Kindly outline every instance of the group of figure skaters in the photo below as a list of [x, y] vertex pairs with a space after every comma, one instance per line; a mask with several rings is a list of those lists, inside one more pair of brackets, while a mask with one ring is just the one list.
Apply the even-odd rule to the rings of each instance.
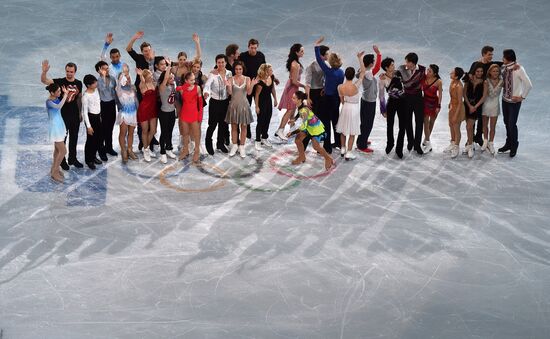
[[[286, 64], [289, 75], [279, 102], [275, 88], [279, 82], [255, 39], [249, 39], [247, 51], [240, 53], [238, 45], [230, 43], [224, 53], [216, 55], [214, 68], [203, 75], [199, 35], [193, 34], [196, 52], [191, 60], [185, 52], [180, 52], [174, 62], [169, 57], [157, 56], [149, 43], [141, 42], [139, 54], [134, 49], [134, 43], [145, 35], [140, 30], [129, 40], [126, 50], [135, 63], [136, 78], [133, 84], [129, 65], [121, 60], [121, 52], [115, 48], [109, 49], [113, 41], [113, 33], [107, 34], [100, 59], [94, 67], [98, 75], [86, 74], [82, 82], [76, 79], [77, 65], [71, 62], [66, 64], [64, 78], [49, 79], [49, 61], [43, 60], [41, 79], [50, 94], [46, 102], [49, 119], [49, 138], [55, 145], [50, 176], [56, 181], [63, 182], [63, 173], [60, 169], [68, 170], [70, 165], [80, 168], [85, 166], [77, 160], [76, 153], [80, 123], [84, 121], [87, 134], [85, 146], [85, 164], [92, 169], [108, 160], [107, 155], [119, 156], [113, 147], [112, 135], [115, 122], [120, 128], [118, 139], [123, 163], [138, 159], [133, 149], [135, 127], [139, 140], [138, 147], [147, 163], [156, 156], [155, 145], [160, 147], [160, 161], [164, 164], [170, 159], [183, 159], [193, 154], [192, 161], [199, 164], [201, 151], [201, 129], [204, 107], [208, 104], [208, 125], [204, 142], [205, 152], [213, 156], [216, 150], [234, 156], [246, 157], [246, 141], [252, 137], [250, 125], [256, 119], [254, 148], [258, 151], [263, 147], [272, 148], [268, 132], [274, 106], [284, 112], [274, 137], [283, 142], [294, 135], [299, 156], [291, 162], [295, 165], [305, 162], [305, 150], [309, 144], [324, 158], [327, 171], [333, 166], [332, 149], [339, 149], [340, 155], [347, 160], [355, 159], [354, 148], [361, 152], [372, 153], [369, 137], [373, 127], [377, 101], [381, 113], [387, 121], [387, 141], [385, 151], [388, 155], [393, 149], [399, 158], [403, 157], [404, 140], [407, 135], [407, 149], [421, 154], [432, 151], [431, 134], [441, 107], [444, 86], [437, 65], [421, 66], [416, 53], [406, 54], [403, 65], [397, 66], [392, 58], [383, 58], [378, 46], [373, 46], [373, 53], [357, 52], [359, 67], [344, 67], [341, 56], [323, 44], [323, 36], [314, 43], [315, 60], [304, 68], [302, 62], [305, 52], [304, 46], [298, 43], [291, 46]], [[502, 62], [493, 61], [494, 48], [485, 45], [480, 59], [472, 63], [468, 73], [458, 66], [450, 72], [448, 123], [450, 130], [450, 144], [445, 150], [453, 159], [460, 154], [461, 124], [466, 121], [467, 140], [464, 151], [471, 158], [477, 143], [480, 150], [495, 154], [494, 141], [496, 122], [502, 108], [507, 140], [497, 152], [515, 156], [519, 145], [517, 123], [522, 102], [533, 86], [523, 67], [516, 62], [515, 52], [509, 48], [503, 51]], [[177, 119], [180, 137], [179, 156], [174, 153], [172, 134]], [[396, 114], [399, 122], [396, 142], [394, 136], [394, 125]], [[157, 123], [160, 122], [160, 138], [156, 141]], [[214, 150], [213, 132], [218, 131]], [[65, 143], [68, 134], [68, 158]]]

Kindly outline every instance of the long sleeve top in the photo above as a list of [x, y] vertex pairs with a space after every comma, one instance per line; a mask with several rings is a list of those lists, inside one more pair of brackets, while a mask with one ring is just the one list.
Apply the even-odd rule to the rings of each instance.
[[97, 89], [93, 93], [89, 93], [85, 91], [82, 96], [82, 113], [85, 124], [87, 128], [91, 127], [89, 118], [88, 114], [100, 114], [101, 108], [100, 101], [100, 97]]
[[398, 71], [401, 73], [403, 86], [404, 86], [405, 94], [410, 95], [422, 95], [422, 90], [421, 85], [422, 81], [425, 77], [425, 72], [426, 68], [421, 65], [417, 65], [415, 69], [411, 70], [408, 69], [403, 65], [398, 68]]
[[116, 80], [110, 73], [105, 79], [101, 76], [98, 77], [98, 84], [97, 88], [101, 101], [105, 102], [109, 102], [115, 100], [116, 96]]
[[[207, 93], [212, 99], [219, 100], [224, 100], [228, 98], [228, 94], [225, 82], [219, 74], [210, 73], [206, 82], [204, 86], [204, 93]], [[232, 72], [226, 69], [226, 74], [225, 76], [227, 80], [232, 77]]]
[[517, 70], [513, 70], [516, 64], [515, 62], [508, 64], [503, 66], [503, 94], [502, 98], [504, 101], [512, 103], [512, 97], [515, 96], [526, 98], [529, 92], [532, 88], [532, 83], [530, 79], [522, 66]]
[[323, 71], [325, 75], [325, 85], [324, 83], [325, 94], [330, 96], [334, 95], [338, 95], [337, 89], [338, 85], [342, 84], [344, 80], [344, 71], [340, 68], [332, 68], [327, 65], [322, 58], [320, 52], [320, 46], [315, 46], [315, 53], [316, 59], [319, 65]]
[[[378, 89], [376, 75], [380, 69], [382, 56], [381, 54], [377, 54], [375, 63], [374, 67], [366, 72], [362, 82], [363, 91], [362, 92], [362, 100], [369, 102], [376, 102]], [[357, 73], [356, 77], [359, 78], [359, 73]]]
[[[404, 93], [403, 86], [401, 82], [401, 76], [399, 72], [395, 72], [397, 73], [390, 79], [389, 77], [381, 75], [381, 79], [379, 79], [379, 83], [378, 87], [379, 93], [378, 92], [379, 98], [380, 112], [383, 113], [387, 112], [387, 103], [390, 100], [396, 100], [401, 99]], [[388, 95], [388, 100], [386, 100], [386, 92]]]

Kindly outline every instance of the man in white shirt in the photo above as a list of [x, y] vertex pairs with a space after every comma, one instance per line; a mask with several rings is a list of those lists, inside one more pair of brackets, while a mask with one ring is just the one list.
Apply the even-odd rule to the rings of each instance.
[[506, 128], [506, 144], [497, 151], [503, 153], [510, 151], [510, 157], [516, 156], [518, 145], [518, 133], [517, 122], [521, 105], [526, 98], [532, 87], [532, 84], [527, 74], [522, 66], [516, 67], [516, 55], [513, 49], [507, 49], [503, 51], [503, 83], [502, 108], [504, 121]]
[[100, 164], [103, 162], [96, 157], [101, 145], [101, 119], [100, 115], [101, 111], [101, 100], [97, 89], [98, 81], [93, 75], [89, 74], [84, 77], [83, 81], [86, 87], [86, 91], [82, 94], [82, 114], [85, 124], [87, 133], [87, 137], [85, 145], [85, 161], [89, 168], [93, 170], [96, 169], [96, 164]]
[[210, 97], [209, 106], [209, 111], [208, 126], [205, 138], [205, 146], [209, 155], [214, 155], [212, 140], [213, 133], [217, 126], [217, 149], [224, 153], [229, 153], [225, 145], [225, 140], [229, 140], [229, 130], [228, 125], [225, 121], [225, 117], [228, 109], [229, 101], [229, 96], [227, 90], [227, 86], [232, 75], [231, 71], [226, 69], [226, 55], [220, 54], [215, 57], [217, 69], [211, 72], [204, 87], [204, 100]]

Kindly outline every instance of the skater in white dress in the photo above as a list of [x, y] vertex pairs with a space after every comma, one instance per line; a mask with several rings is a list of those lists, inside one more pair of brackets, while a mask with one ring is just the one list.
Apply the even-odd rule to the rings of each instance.
[[[500, 95], [502, 91], [503, 82], [500, 73], [500, 67], [496, 64], [492, 64], [487, 71], [487, 79], [485, 80], [487, 84], [485, 97], [486, 97], [482, 110], [483, 134], [484, 141], [482, 146], [482, 150], [488, 149], [491, 154], [495, 155], [494, 143], [495, 129], [498, 117], [500, 114]], [[490, 132], [489, 129], [489, 124], [490, 126]]]
[[[361, 133], [360, 127], [361, 123], [360, 114], [360, 105], [361, 93], [359, 89], [365, 75], [366, 71], [362, 58], [365, 52], [359, 52], [357, 56], [359, 60], [360, 68], [359, 78], [354, 80], [356, 70], [352, 67], [348, 67], [345, 71], [345, 79], [344, 83], [338, 86], [338, 93], [343, 104], [341, 110], [338, 122], [336, 127], [336, 131], [341, 134], [340, 138], [341, 150], [341, 156], [348, 160], [357, 158], [353, 153], [353, 146], [356, 136]], [[346, 145], [346, 137], [348, 137], [348, 141]]]

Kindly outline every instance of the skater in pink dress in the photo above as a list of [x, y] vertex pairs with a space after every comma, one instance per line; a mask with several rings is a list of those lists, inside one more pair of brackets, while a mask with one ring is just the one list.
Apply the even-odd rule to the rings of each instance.
[[296, 106], [292, 99], [293, 94], [298, 91], [300, 87], [305, 89], [305, 85], [300, 82], [303, 68], [299, 60], [304, 54], [304, 47], [300, 44], [294, 44], [290, 49], [286, 65], [286, 67], [289, 72], [289, 78], [286, 84], [278, 106], [279, 110], [286, 110], [280, 122], [279, 128], [275, 134], [278, 137], [282, 140], [286, 141], [287, 139], [284, 133], [284, 129], [287, 123], [290, 121], [292, 126], [294, 124], [293, 116], [296, 110]]

